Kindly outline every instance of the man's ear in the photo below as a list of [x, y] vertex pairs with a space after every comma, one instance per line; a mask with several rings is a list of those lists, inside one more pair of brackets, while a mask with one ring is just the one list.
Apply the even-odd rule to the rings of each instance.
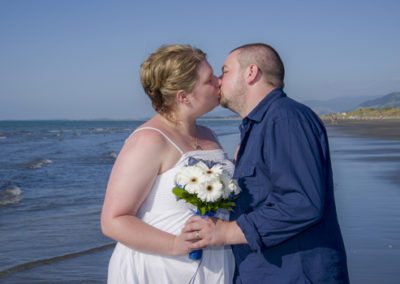
[[260, 68], [256, 65], [255, 64], [251, 64], [246, 68], [246, 72], [245, 74], [246, 78], [245, 78], [247, 83], [251, 85], [257, 82], [260, 77], [261, 79], [261, 72]]
[[179, 90], [176, 94], [176, 101], [182, 103], [186, 104], [187, 103], [189, 102], [187, 93], [183, 90]]

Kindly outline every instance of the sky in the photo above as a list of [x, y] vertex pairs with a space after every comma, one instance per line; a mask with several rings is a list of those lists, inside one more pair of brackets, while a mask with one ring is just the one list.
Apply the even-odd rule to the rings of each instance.
[[245, 1], [223, 0], [182, 1], [174, 0], [165, 1], [75, 0], [0, 0], [0, 120], [49, 119], [139, 119], [150, 117], [153, 113], [150, 102], [140, 85], [139, 74], [140, 65], [150, 53], [163, 44], [181, 43], [195, 46], [205, 51], [216, 75], [220, 76], [221, 66], [230, 50], [243, 44], [254, 42], [270, 43], [280, 54], [286, 67], [285, 90], [290, 97], [300, 101], [312, 99], [325, 100], [338, 97], [381, 96], [400, 90], [400, 1], [382, 0], [290, 1], [249, 0]]

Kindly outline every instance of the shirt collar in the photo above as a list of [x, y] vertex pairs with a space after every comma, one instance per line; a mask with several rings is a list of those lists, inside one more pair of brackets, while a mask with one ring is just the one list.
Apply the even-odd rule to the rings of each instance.
[[245, 118], [256, 122], [260, 122], [263, 118], [272, 103], [276, 100], [283, 97], [286, 97], [286, 95], [283, 91], [282, 88], [277, 88], [273, 90], [262, 99], [259, 103]]

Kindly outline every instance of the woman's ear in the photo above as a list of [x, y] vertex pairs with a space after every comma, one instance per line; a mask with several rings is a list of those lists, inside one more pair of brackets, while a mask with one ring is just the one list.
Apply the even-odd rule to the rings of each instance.
[[177, 102], [186, 104], [189, 103], [188, 97], [187, 93], [183, 90], [179, 90], [176, 94], [176, 100]]

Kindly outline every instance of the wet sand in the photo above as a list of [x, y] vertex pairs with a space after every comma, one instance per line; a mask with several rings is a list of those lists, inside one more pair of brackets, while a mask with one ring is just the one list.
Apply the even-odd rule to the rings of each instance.
[[383, 119], [385, 120], [339, 120], [333, 123], [329, 121], [324, 121], [325, 125], [328, 129], [336, 129], [341, 131], [351, 136], [356, 137], [356, 136], [368, 138], [372, 138], [396, 140], [400, 140], [400, 120], [389, 120]]
[[[349, 137], [362, 138], [366, 138], [374, 140], [384, 140], [391, 141], [394, 143], [400, 143], [400, 120], [341, 120], [334, 123], [327, 121], [324, 122], [327, 129], [328, 133], [345, 135]], [[371, 149], [352, 150], [352, 153], [365, 154], [371, 154], [368, 156], [361, 158], [372, 163], [382, 162], [397, 163], [398, 167], [394, 170], [388, 172], [383, 176], [395, 184], [400, 184], [400, 152], [398, 144], [393, 147], [385, 147], [371, 151]]]

